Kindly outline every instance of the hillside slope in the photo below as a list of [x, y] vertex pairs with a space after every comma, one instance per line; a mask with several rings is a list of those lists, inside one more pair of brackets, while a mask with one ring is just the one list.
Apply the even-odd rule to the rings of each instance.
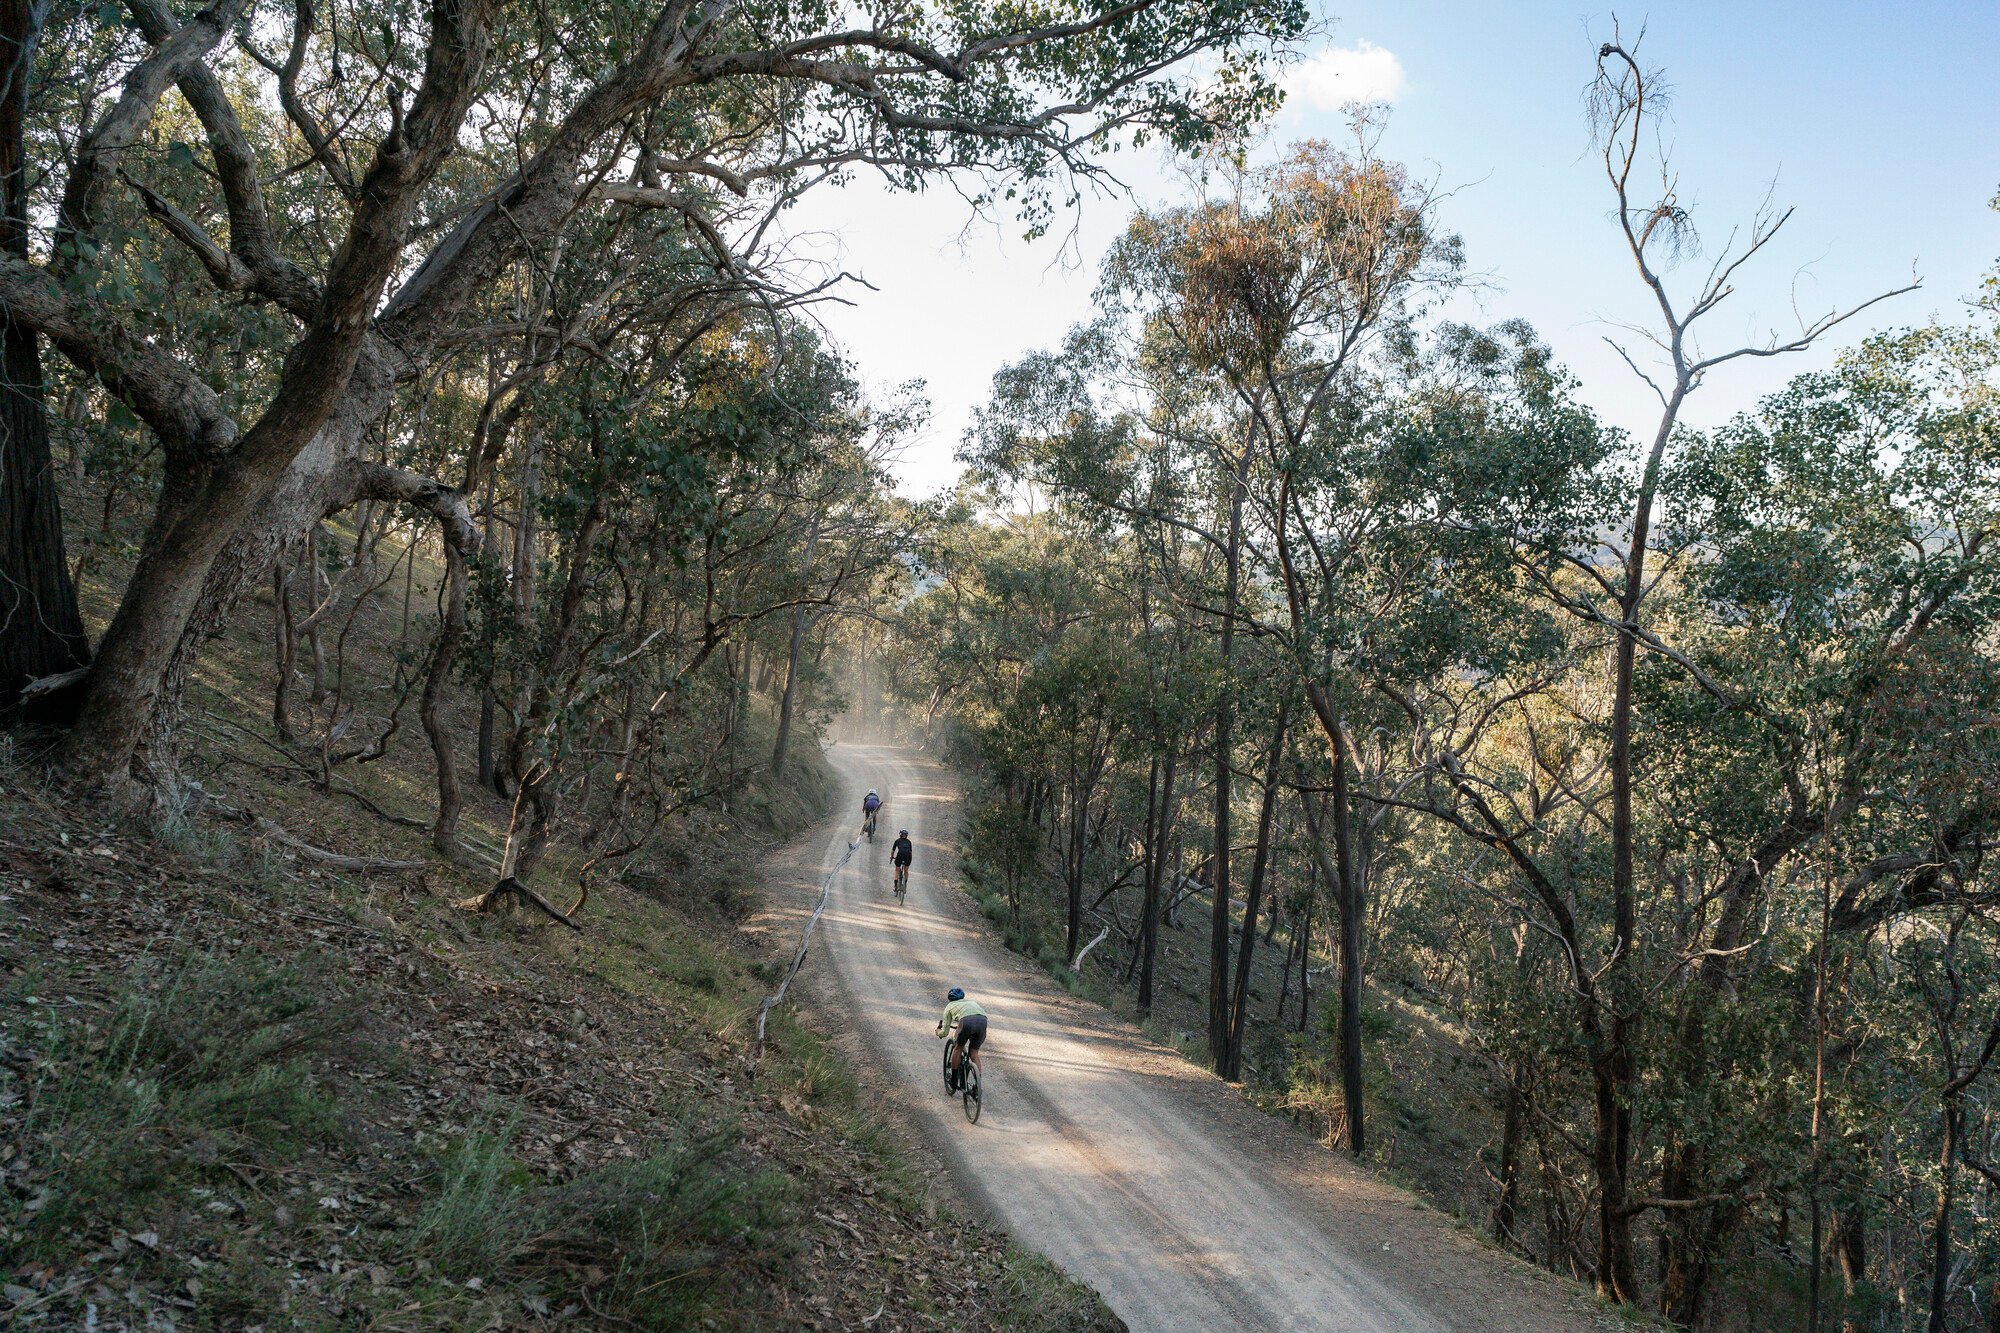
[[[247, 701], [267, 699], [264, 627], [252, 609], [205, 661], [188, 770], [207, 788], [156, 824], [119, 821], [52, 790], [32, 758], [9, 752], [0, 772], [0, 1324], [51, 1329], [871, 1328], [881, 1330], [1117, 1328], [1091, 1294], [978, 1225], [937, 1225], [950, 1212], [865, 1113], [843, 1060], [782, 1010], [765, 1060], [754, 1060], [746, 1021], [775, 975], [736, 932], [762, 857], [822, 811], [831, 781], [806, 745], [782, 785], [752, 780], [732, 809], [701, 806], [679, 819], [624, 883], [599, 887], [570, 931], [545, 919], [473, 912], [464, 901], [491, 886], [490, 871], [438, 865], [420, 831], [370, 813], [368, 803], [406, 820], [426, 811], [429, 755], [407, 735], [382, 763], [334, 771], [367, 801], [318, 789]], [[320, 849], [425, 862], [417, 873], [356, 875], [322, 862], [225, 811], [252, 811]], [[501, 839], [505, 803], [474, 792], [466, 824], [475, 851]], [[397, 646], [380, 631], [349, 648], [388, 661]]]

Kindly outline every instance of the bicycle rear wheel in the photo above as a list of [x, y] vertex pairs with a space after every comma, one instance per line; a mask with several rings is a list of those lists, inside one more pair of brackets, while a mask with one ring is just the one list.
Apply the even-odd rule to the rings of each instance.
[[976, 1124], [979, 1120], [982, 1107], [980, 1080], [977, 1066], [968, 1061], [966, 1083], [962, 1098], [965, 1115], [969, 1122]]

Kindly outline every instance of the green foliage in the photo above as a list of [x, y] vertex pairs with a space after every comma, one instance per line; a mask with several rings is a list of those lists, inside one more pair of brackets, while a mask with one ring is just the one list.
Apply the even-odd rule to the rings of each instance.
[[503, 1271], [534, 1275], [558, 1291], [590, 1265], [609, 1273], [591, 1298], [598, 1307], [645, 1328], [675, 1329], [721, 1286], [782, 1259], [782, 1233], [792, 1219], [787, 1183], [776, 1171], [744, 1175], [725, 1164], [731, 1135], [680, 1133], [663, 1148], [637, 1160], [614, 1163], [566, 1182], [552, 1184], [535, 1178], [508, 1154], [519, 1121], [511, 1116], [474, 1128], [441, 1151], [431, 1195], [406, 1239], [410, 1257], [426, 1259], [444, 1274], [488, 1279]]
[[298, 969], [246, 950], [233, 956], [186, 953], [142, 968], [111, 1013], [98, 1020], [49, 1015], [41, 1019], [23, 1093], [34, 1198], [18, 1200], [20, 1223], [7, 1245], [37, 1257], [58, 1253], [100, 1227], [127, 1225], [153, 1202], [209, 1175], [250, 1145], [280, 1159], [344, 1132], [332, 1097], [313, 1070], [313, 1056], [344, 1037], [341, 1015], [322, 1010]]
[[[1240, 893], [1257, 791], [1259, 733], [1293, 700], [1285, 779], [1330, 805], [1337, 755], [1364, 872], [1366, 976], [1419, 995], [1454, 1031], [1448, 1074], [1481, 1124], [1383, 1079], [1443, 1044], [1375, 1005], [1361, 1015], [1368, 1096], [1442, 1157], [1495, 1134], [1510, 1083], [1520, 1098], [1515, 1161], [1532, 1160], [1512, 1239], [1558, 1270], [1595, 1264], [1598, 1144], [1615, 1142], [1663, 1281], [1744, 1282], [1772, 1276], [1755, 1238], [1814, 1202], [1857, 1221], [1873, 1274], [1925, 1278], [1936, 1209], [1961, 1249], [1949, 1319], [1973, 1319], [2000, 1253], [1982, 1198], [1995, 1159], [1989, 1049], [2000, 839], [2000, 339], [1988, 319], [1878, 336], [1734, 421], [1667, 436], [1641, 608], [1622, 596], [1641, 463], [1517, 320], [1481, 330], [1436, 319], [1463, 261], [1423, 196], [1390, 164], [1310, 145], [1214, 199], [1138, 216], [1106, 264], [1099, 318], [997, 375], [963, 457], [977, 499], [1006, 522], [975, 524], [969, 507], [943, 517], [930, 556], [938, 581], [910, 608], [932, 650], [914, 684], [927, 700], [950, 698], [962, 755], [978, 768], [969, 846], [996, 891], [1019, 866], [1010, 942], [1057, 972], [1067, 960], [1013, 921], [1060, 922], [1066, 888], [1129, 931], [1150, 853], [1204, 878], [1217, 834], [1213, 795], [1220, 764], [1234, 771], [1232, 874]], [[1282, 1064], [1285, 1107], [1332, 1136], [1348, 1114], [1338, 1063], [1337, 1005], [1321, 1002], [1318, 1027], [1273, 1061], [1273, 1034], [1249, 1034], [1261, 1065]], [[1292, 923], [1336, 908], [1290, 790], [1281, 791], [1269, 859], [1273, 895]], [[1612, 671], [1620, 635], [1634, 640], [1630, 825], [1616, 827]], [[1439, 1166], [1431, 1176], [1469, 1216], [1492, 1205], [1487, 1186]], [[1940, 1167], [1941, 1129], [1962, 1117], [1969, 1137]], [[1164, 829], [1153, 824], [1170, 758], [1177, 767]], [[1236, 728], [1227, 754], [1212, 743], [1225, 710]]]

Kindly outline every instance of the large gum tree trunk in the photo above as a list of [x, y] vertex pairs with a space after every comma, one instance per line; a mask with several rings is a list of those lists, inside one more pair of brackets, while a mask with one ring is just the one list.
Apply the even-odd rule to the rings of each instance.
[[[78, 668], [88, 660], [88, 647], [66, 559], [58, 495], [51, 457], [38, 340], [33, 332], [15, 324], [0, 330], [0, 716], [10, 712], [21, 687], [30, 681]], [[54, 700], [45, 720], [56, 720], [62, 706]]]
[[368, 428], [388, 406], [394, 376], [365, 350], [335, 406], [304, 446], [277, 469], [231, 458], [221, 464], [225, 475], [170, 474], [158, 517], [92, 671], [80, 722], [67, 741], [66, 764], [78, 777], [117, 785], [130, 771], [158, 774], [172, 771], [172, 739], [188, 681], [206, 643], [224, 631], [243, 595], [266, 578], [281, 552], [301, 541], [325, 516], [352, 505]]
[[226, 540], [209, 565], [183, 629], [175, 641], [144, 716], [139, 766], [154, 771], [171, 770], [173, 739], [187, 684], [206, 644], [226, 628], [245, 594], [265, 579], [284, 551], [297, 548], [320, 521], [354, 503], [367, 429], [390, 405], [394, 377], [378, 359], [365, 353], [333, 415]]
[[[370, 335], [386, 284], [403, 257], [417, 197], [453, 150], [488, 55], [492, 0], [433, 0], [431, 38], [422, 82], [358, 184], [346, 231], [323, 279], [309, 296], [291, 293], [305, 330], [287, 353], [284, 374], [254, 423], [239, 435], [211, 394], [188, 374], [148, 359], [130, 382], [141, 393], [168, 460], [169, 479], [161, 506], [118, 610], [104, 636], [62, 758], [72, 777], [92, 786], [127, 788], [140, 764], [170, 759], [148, 736], [171, 721], [200, 643], [220, 628], [243, 591], [265, 575], [301, 504], [314, 522], [327, 510], [317, 483], [355, 452], [375, 385], [386, 388], [392, 377], [371, 372], [390, 345]], [[173, 74], [215, 139], [242, 135], [202, 64], [207, 52], [186, 45], [176, 49], [189, 58]], [[24, 299], [90, 359], [99, 343], [49, 283], [18, 285]]]
[[[75, 669], [88, 661], [88, 646], [64, 549], [59, 500], [51, 455], [39, 340], [34, 331], [9, 320], [0, 325], [0, 717], [12, 713], [19, 687], [32, 680]], [[0, 247], [24, 259], [28, 253], [24, 124], [39, 16], [30, 0], [0, 0]], [[47, 715], [27, 720], [60, 720], [62, 700], [36, 710]]]

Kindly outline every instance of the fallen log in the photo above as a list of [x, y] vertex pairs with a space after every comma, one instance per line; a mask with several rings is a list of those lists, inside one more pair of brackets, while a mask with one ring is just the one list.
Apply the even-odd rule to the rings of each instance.
[[18, 697], [20, 701], [27, 702], [43, 699], [81, 685], [92, 669], [87, 665], [66, 671], [31, 680], [20, 689]]
[[328, 850], [306, 841], [268, 818], [217, 802], [211, 807], [221, 817], [249, 825], [260, 835], [291, 849], [298, 856], [328, 867], [358, 873], [405, 873], [427, 868], [427, 861], [353, 856]]
[[573, 920], [574, 912], [582, 906], [588, 890], [580, 894], [577, 901], [567, 913], [557, 908], [532, 889], [519, 881], [516, 877], [509, 875], [502, 879], [485, 894], [461, 904], [482, 912], [490, 911], [509, 895], [518, 897], [565, 926], [580, 933], [582, 928]]
[[1080, 973], [1081, 964], [1086, 956], [1109, 936], [1111, 927], [1105, 926], [1095, 938], [1081, 947], [1071, 962], [1069, 969], [1071, 973]]
[[804, 928], [801, 941], [790, 966], [776, 991], [761, 1002], [757, 1021], [755, 1053], [760, 1059], [764, 1048], [768, 1016], [772, 1008], [783, 1002], [791, 981], [801, 969], [808, 953], [812, 933], [828, 902], [832, 883], [854, 854], [860, 842], [857, 838], [848, 843], [845, 853], [824, 879], [818, 901]]

